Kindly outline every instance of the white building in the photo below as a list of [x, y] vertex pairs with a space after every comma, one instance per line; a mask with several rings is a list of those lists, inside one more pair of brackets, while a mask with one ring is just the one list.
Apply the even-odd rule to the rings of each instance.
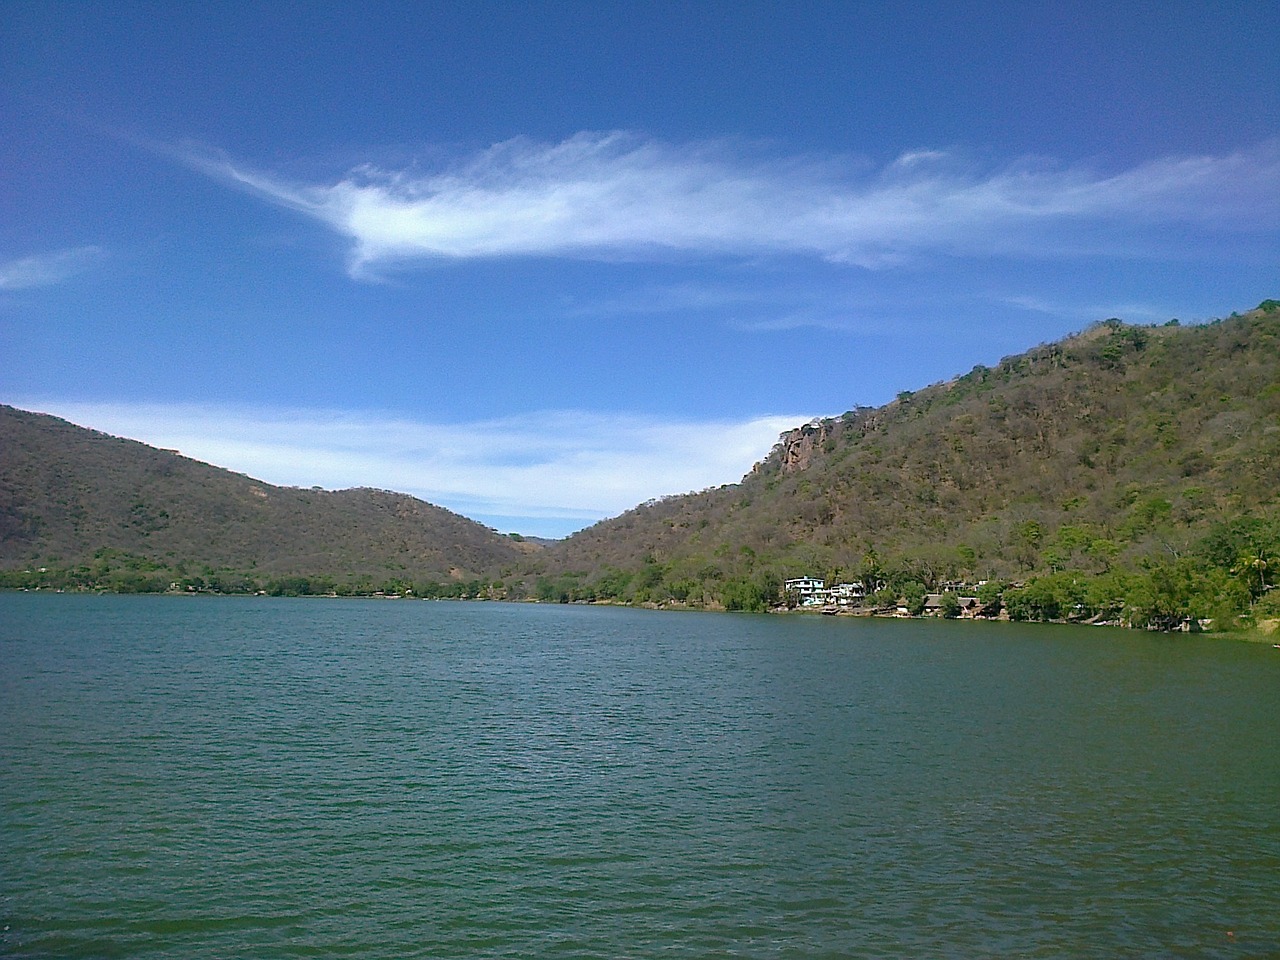
[[825, 600], [825, 580], [809, 577], [785, 579], [784, 586], [787, 595], [795, 597], [799, 605], [806, 606], [821, 605]]
[[863, 583], [855, 581], [851, 583], [842, 583], [834, 585], [826, 591], [828, 601], [838, 606], [856, 606], [865, 598], [865, 589]]

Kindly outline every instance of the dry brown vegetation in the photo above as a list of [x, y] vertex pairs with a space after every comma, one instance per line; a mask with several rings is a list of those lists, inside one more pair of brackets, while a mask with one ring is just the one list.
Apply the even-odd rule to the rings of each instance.
[[1206, 538], [1236, 537], [1228, 551], [1273, 550], [1280, 479], [1280, 304], [1270, 300], [1253, 312], [1204, 325], [1132, 326], [1113, 320], [941, 384], [905, 394], [883, 408], [857, 410], [786, 433], [772, 453], [738, 484], [646, 504], [583, 531], [547, 553], [530, 573], [559, 594], [685, 601], [714, 603], [749, 587], [767, 603], [783, 578], [805, 575], [895, 583], [918, 582], [931, 589], [946, 580], [1020, 579], [1070, 572], [1083, 580], [1195, 556], [1205, 561]]
[[792, 430], [739, 484], [644, 504], [552, 546], [517, 541], [427, 503], [385, 491], [282, 488], [37, 414], [0, 407], [0, 584], [125, 589], [265, 590], [284, 593], [413, 591], [414, 595], [603, 600], [758, 610], [780, 602], [782, 579], [802, 575], [862, 581], [884, 602], [937, 589], [947, 582], [988, 580], [987, 598], [1019, 618], [1106, 619], [1166, 627], [1210, 617], [1220, 624], [1264, 620], [1280, 609], [1280, 425], [1280, 302], [1266, 301], [1255, 311], [1203, 325], [1130, 326], [1114, 320], [873, 408], [861, 408]]
[[153, 580], [199, 576], [251, 577], [254, 584], [271, 578], [307, 576], [380, 585], [384, 580], [456, 579], [474, 576], [523, 556], [521, 546], [470, 520], [404, 494], [368, 489], [329, 491], [274, 486], [166, 451], [81, 428], [50, 416], [0, 406], [0, 569], [17, 570], [45, 567], [111, 576], [113, 570], [143, 571]]

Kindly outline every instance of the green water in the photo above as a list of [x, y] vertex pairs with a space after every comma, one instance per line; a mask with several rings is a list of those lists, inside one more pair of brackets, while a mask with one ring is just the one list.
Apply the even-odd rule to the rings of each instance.
[[7, 595], [0, 604], [0, 955], [31, 958], [140, 957], [1280, 957], [1280, 650], [1226, 641], [1077, 628], [665, 613], [576, 607], [411, 602]]

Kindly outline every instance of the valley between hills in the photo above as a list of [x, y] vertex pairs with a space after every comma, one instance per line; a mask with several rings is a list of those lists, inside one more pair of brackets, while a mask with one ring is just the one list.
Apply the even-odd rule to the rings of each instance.
[[0, 406], [0, 587], [23, 589], [399, 596], [622, 603], [661, 607], [762, 611], [796, 606], [785, 581], [805, 576], [858, 585], [858, 611], [960, 614], [946, 597], [972, 596], [960, 611], [1018, 619], [1104, 622], [1156, 629], [1251, 630], [1280, 614], [1280, 301], [1267, 300], [1253, 310], [1201, 325], [1132, 325], [1113, 320], [898, 397], [891, 403], [797, 426], [737, 484], [654, 500], [553, 543], [503, 534], [408, 495], [369, 489], [331, 491], [274, 486], [147, 445], [88, 430], [46, 415]]

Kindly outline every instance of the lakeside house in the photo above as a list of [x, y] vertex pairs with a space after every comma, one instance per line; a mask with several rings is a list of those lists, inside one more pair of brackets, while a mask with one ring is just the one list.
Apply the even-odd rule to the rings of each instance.
[[798, 606], [814, 606], [822, 604], [825, 591], [825, 580], [812, 577], [801, 577], [784, 580], [784, 590], [789, 598], [793, 598]]
[[[958, 609], [958, 618], [974, 618], [982, 607], [977, 597], [957, 595]], [[943, 600], [943, 594], [926, 594], [924, 610], [925, 616], [944, 616], [945, 604]]]
[[862, 582], [840, 583], [828, 588], [823, 579], [811, 577], [801, 577], [785, 580], [784, 587], [786, 594], [795, 601], [796, 605], [804, 607], [852, 607], [860, 605], [865, 596], [865, 589]]
[[849, 607], [860, 606], [866, 595], [865, 586], [859, 581], [836, 584], [827, 591], [829, 603], [839, 607]]
[[[859, 581], [840, 583], [827, 588], [824, 579], [806, 576], [784, 580], [784, 588], [789, 602], [796, 606], [808, 608], [820, 607], [828, 611], [861, 607], [866, 598], [865, 585]], [[983, 614], [983, 604], [972, 594], [973, 586], [960, 582], [941, 584], [943, 592], [926, 594], [922, 613], [926, 616], [945, 616], [949, 602], [943, 598], [949, 593], [954, 595], [957, 605], [955, 615], [961, 618], [974, 618]], [[898, 616], [912, 616], [911, 610], [900, 600], [895, 610]]]

